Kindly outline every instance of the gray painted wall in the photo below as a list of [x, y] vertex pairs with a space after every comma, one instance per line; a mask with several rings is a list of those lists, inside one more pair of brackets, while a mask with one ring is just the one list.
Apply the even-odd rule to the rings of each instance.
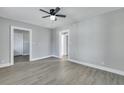
[[111, 12], [98, 16], [90, 18], [86, 20], [84, 20], [78, 23], [72, 24], [69, 26], [64, 27], [55, 29], [53, 33], [53, 44], [52, 50], [53, 55], [59, 56], [59, 31], [70, 29], [70, 39], [69, 48], [70, 50], [69, 55], [71, 59], [83, 62], [92, 63], [90, 64], [100, 65], [124, 71], [124, 9], [122, 9], [115, 11]]
[[[20, 27], [32, 29], [32, 55], [33, 53], [32, 58], [39, 58], [50, 55], [51, 53], [51, 48], [50, 50], [51, 44], [51, 33], [50, 29], [48, 29], [37, 26], [25, 23], [12, 20], [1, 18], [0, 19], [0, 59], [0, 64], [4, 64], [10, 62], [10, 38], [9, 33], [10, 35], [10, 29], [11, 25]], [[1, 61], [1, 60], [5, 60], [3, 61]]]

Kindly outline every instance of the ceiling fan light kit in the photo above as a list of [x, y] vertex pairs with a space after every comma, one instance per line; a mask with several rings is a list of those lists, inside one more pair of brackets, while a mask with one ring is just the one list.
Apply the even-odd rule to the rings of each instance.
[[39, 10], [50, 15], [45, 16], [41, 17], [44, 18], [50, 17], [51, 22], [52, 21], [56, 21], [57, 19], [57, 17], [65, 18], [66, 16], [67, 15], [57, 14], [60, 10], [60, 9], [61, 8], [57, 7], [54, 9], [50, 9], [50, 11], [48, 12], [42, 9]]
[[51, 15], [50, 18], [51, 21], [55, 21], [56, 20], [56, 16], [55, 15]]

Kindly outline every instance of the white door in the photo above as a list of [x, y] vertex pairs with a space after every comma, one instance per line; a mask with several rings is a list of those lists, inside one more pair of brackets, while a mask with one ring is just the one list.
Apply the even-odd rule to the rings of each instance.
[[14, 56], [23, 55], [23, 33], [22, 32], [14, 31]]

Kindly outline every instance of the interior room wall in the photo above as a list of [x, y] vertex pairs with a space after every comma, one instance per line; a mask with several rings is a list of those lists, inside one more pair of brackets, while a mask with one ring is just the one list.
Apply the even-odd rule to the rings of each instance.
[[13, 53], [14, 51], [14, 56], [24, 55], [23, 54], [23, 32], [18, 30], [14, 30], [14, 49]]
[[29, 55], [30, 49], [30, 41], [29, 32], [27, 31], [23, 31], [23, 55]]
[[119, 70], [124, 71], [124, 9], [119, 9], [121, 10], [118, 10], [107, 13], [97, 16], [86, 19], [74, 24], [70, 24], [69, 26], [65, 26], [58, 28], [54, 29], [53, 33], [53, 51], [53, 55], [59, 56], [59, 32], [66, 29], [70, 29], [70, 34], [69, 51], [69, 55], [70, 59], [74, 60], [91, 64], [94, 64], [100, 66], [108, 67], [110, 68]]
[[3, 64], [11, 63], [10, 62], [10, 30], [11, 26], [15, 26], [25, 28], [32, 29], [32, 59], [41, 58], [47, 56], [49, 56], [51, 53], [51, 30], [49, 29], [34, 25], [21, 22], [8, 19], [4, 18], [0, 18], [0, 65]]

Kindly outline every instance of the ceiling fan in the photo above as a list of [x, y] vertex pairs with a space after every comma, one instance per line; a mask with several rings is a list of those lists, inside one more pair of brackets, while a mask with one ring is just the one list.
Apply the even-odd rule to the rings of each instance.
[[65, 18], [67, 16], [62, 14], [56, 14], [61, 10], [59, 9], [61, 8], [57, 7], [54, 9], [50, 9], [50, 11], [48, 12], [42, 9], [39, 10], [43, 12], [44, 12], [48, 14], [50, 14], [42, 17], [43, 18], [51, 17], [50, 18], [50, 20], [55, 21], [56, 21], [58, 16], [59, 17]]

